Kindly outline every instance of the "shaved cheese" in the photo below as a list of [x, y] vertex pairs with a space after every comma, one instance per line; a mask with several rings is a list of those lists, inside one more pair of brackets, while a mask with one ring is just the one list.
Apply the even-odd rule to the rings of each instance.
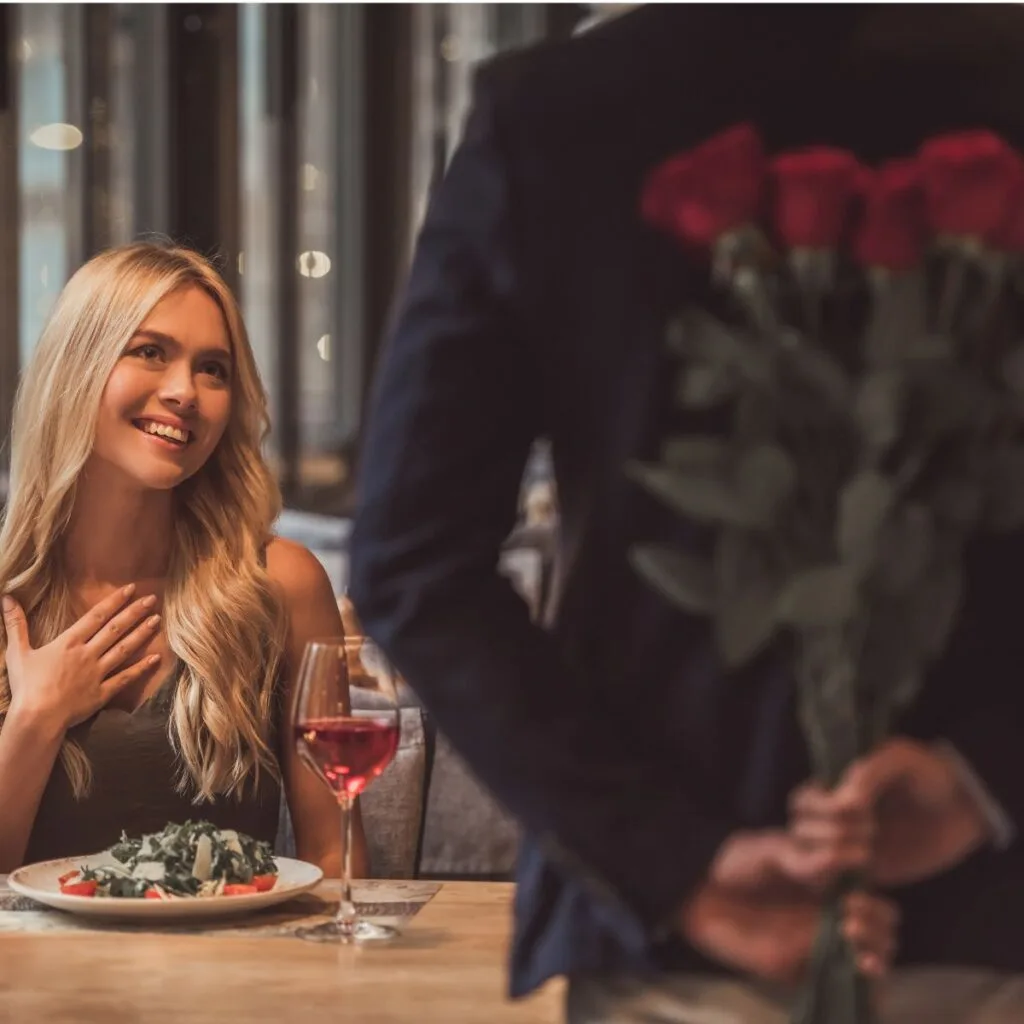
[[236, 831], [234, 830], [221, 830], [219, 836], [229, 851], [240, 856], [243, 856], [243, 850]]
[[135, 866], [131, 873], [134, 878], [157, 882], [161, 882], [165, 879], [166, 871], [165, 866], [162, 862], [152, 861], [142, 861]]
[[208, 835], [204, 834], [199, 837], [196, 846], [196, 852], [192, 869], [192, 875], [200, 881], [208, 881], [212, 875], [212, 842]]

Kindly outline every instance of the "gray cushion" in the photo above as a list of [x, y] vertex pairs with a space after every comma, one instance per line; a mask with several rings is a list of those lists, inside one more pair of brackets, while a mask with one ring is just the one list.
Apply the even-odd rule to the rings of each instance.
[[416, 876], [416, 857], [423, 815], [423, 797], [426, 768], [426, 748], [421, 710], [416, 707], [401, 708], [401, 729], [399, 747], [393, 760], [378, 779], [374, 781], [360, 798], [361, 810], [367, 841], [371, 875], [376, 878], [412, 878]]
[[519, 835], [518, 826], [475, 777], [441, 734], [436, 737], [436, 746], [428, 796], [419, 874], [423, 878], [450, 876], [498, 876], [510, 874], [514, 867]]

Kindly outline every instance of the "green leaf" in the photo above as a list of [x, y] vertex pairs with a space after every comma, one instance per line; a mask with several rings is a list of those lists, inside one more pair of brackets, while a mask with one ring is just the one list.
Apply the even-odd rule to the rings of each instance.
[[878, 553], [877, 565], [878, 579], [882, 586], [894, 593], [908, 592], [918, 585], [929, 568], [935, 543], [934, 526], [931, 515], [926, 508], [917, 504], [907, 504], [891, 517], [881, 532]]
[[738, 327], [726, 325], [703, 310], [691, 308], [683, 312], [670, 326], [668, 336], [669, 347], [676, 354], [701, 363], [735, 370], [741, 378], [766, 387], [774, 378], [774, 371], [770, 352], [763, 343], [751, 337]]
[[840, 558], [861, 573], [866, 573], [876, 556], [878, 536], [894, 501], [894, 488], [892, 482], [885, 476], [873, 470], [865, 470], [853, 477], [842, 489], [839, 496], [838, 531], [837, 541]]
[[898, 373], [887, 371], [878, 371], [868, 374], [864, 379], [856, 398], [856, 416], [862, 432], [869, 445], [876, 450], [885, 450], [898, 437], [902, 399], [902, 378]]
[[851, 567], [846, 565], [824, 565], [797, 573], [783, 589], [779, 599], [777, 614], [779, 621], [803, 629], [841, 625], [851, 620], [858, 609], [859, 598], [857, 577]]
[[923, 334], [910, 340], [907, 345], [905, 356], [907, 361], [933, 361], [950, 360], [955, 356], [955, 345], [952, 339], [946, 335], [932, 334]]
[[912, 388], [915, 399], [915, 417], [910, 425], [914, 433], [932, 439], [950, 436], [965, 431], [976, 432], [987, 427], [1000, 414], [1001, 394], [975, 373], [966, 373], [956, 364], [936, 363], [917, 367], [912, 373]]
[[945, 649], [957, 619], [963, 596], [964, 583], [962, 567], [958, 556], [950, 558], [934, 568], [915, 594], [918, 607], [917, 630], [924, 653], [930, 658], [937, 657]]
[[733, 669], [741, 667], [762, 651], [772, 638], [777, 628], [778, 586], [770, 579], [750, 579], [742, 588], [721, 597], [715, 620], [715, 629], [718, 648], [726, 667]]
[[714, 575], [710, 563], [672, 547], [661, 545], [634, 546], [629, 552], [629, 560], [635, 569], [650, 585], [675, 606], [683, 610], [699, 614], [709, 614], [714, 610], [716, 603]]
[[916, 594], [896, 595], [876, 595], [867, 608], [867, 619], [860, 659], [860, 686], [863, 700], [877, 708], [889, 702], [890, 696], [912, 678], [919, 677], [926, 658], [920, 628], [920, 608]]
[[666, 441], [663, 447], [663, 460], [668, 467], [685, 471], [697, 470], [719, 474], [724, 478], [728, 473], [733, 463], [733, 449], [729, 442], [718, 438], [691, 436], [672, 438]]
[[680, 407], [688, 409], [705, 409], [713, 407], [733, 397], [737, 390], [737, 379], [732, 370], [719, 364], [696, 363], [682, 369], [679, 373], [676, 389], [676, 402]]
[[925, 276], [920, 271], [875, 278], [872, 293], [871, 312], [865, 331], [863, 344], [867, 363], [871, 369], [884, 370], [894, 368], [909, 355], [910, 350], [927, 331], [927, 292]]
[[792, 459], [780, 446], [772, 444], [761, 444], [752, 448], [741, 456], [736, 469], [736, 486], [743, 500], [751, 510], [755, 521], [765, 523], [774, 521], [783, 505], [793, 496], [797, 481], [797, 471]]
[[787, 357], [794, 371], [823, 397], [833, 410], [844, 410], [850, 406], [853, 391], [853, 387], [848, 375], [841, 365], [825, 351], [805, 343], [801, 343], [787, 350]]
[[721, 530], [715, 548], [714, 568], [718, 601], [715, 625], [718, 648], [725, 664], [730, 668], [739, 668], [760, 652], [772, 637], [778, 625], [776, 616], [780, 579], [767, 555], [766, 543], [761, 535], [737, 528], [726, 527]]
[[705, 522], [723, 523], [752, 527], [758, 525], [749, 506], [742, 500], [730, 479], [713, 474], [700, 472], [684, 473], [677, 470], [631, 462], [626, 465], [626, 474], [681, 515]]
[[762, 391], [747, 389], [739, 395], [735, 408], [735, 435], [738, 440], [745, 442], [757, 441], [765, 437], [774, 436], [779, 419], [778, 410], [772, 396]]
[[714, 552], [714, 569], [717, 589], [723, 600], [742, 586], [743, 582], [753, 576], [764, 575], [762, 553], [759, 541], [759, 536], [741, 528], [733, 527], [724, 527], [719, 532]]
[[914, 589], [899, 595], [878, 595], [871, 601], [860, 661], [861, 687], [869, 704], [887, 717], [907, 706], [918, 693], [929, 663], [945, 649], [959, 610], [962, 593], [962, 576], [958, 558], [949, 558], [930, 570]]

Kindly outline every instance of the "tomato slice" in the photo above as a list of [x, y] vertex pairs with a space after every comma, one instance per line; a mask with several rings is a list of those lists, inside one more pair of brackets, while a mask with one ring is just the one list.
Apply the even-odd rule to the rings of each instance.
[[96, 880], [73, 883], [62, 884], [60, 888], [63, 894], [87, 897], [94, 897], [98, 887]]
[[265, 892], [274, 888], [277, 878], [277, 874], [266, 874], [253, 876], [252, 884], [258, 892]]
[[225, 885], [222, 891], [224, 896], [233, 896], [255, 894], [258, 890], [256, 886], [252, 884], [230, 883]]
[[80, 873], [78, 870], [72, 870], [60, 876], [58, 880], [60, 885], [63, 886], [72, 879], [77, 877]]
[[163, 897], [158, 889], [151, 887], [146, 889], [143, 895], [145, 899], [162, 899]]

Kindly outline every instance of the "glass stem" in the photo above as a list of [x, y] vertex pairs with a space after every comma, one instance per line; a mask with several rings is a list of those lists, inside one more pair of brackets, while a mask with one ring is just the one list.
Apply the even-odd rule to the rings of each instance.
[[343, 848], [342, 888], [339, 908], [336, 920], [339, 936], [343, 942], [353, 941], [357, 922], [357, 915], [351, 889], [352, 841], [352, 798], [346, 794], [340, 798], [339, 803], [341, 814], [341, 825]]

